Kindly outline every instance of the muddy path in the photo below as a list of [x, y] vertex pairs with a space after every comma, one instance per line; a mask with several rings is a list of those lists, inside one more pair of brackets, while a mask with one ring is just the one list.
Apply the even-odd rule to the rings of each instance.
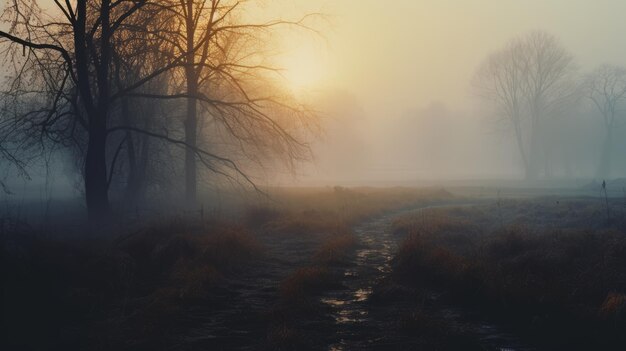
[[263, 234], [259, 238], [264, 248], [263, 258], [254, 265], [236, 273], [217, 290], [209, 300], [199, 304], [188, 306], [172, 333], [173, 348], [179, 350], [258, 350], [268, 349], [267, 336], [271, 321], [271, 310], [279, 302], [278, 289], [280, 282], [296, 268], [307, 266], [319, 239], [311, 236], [295, 236]]
[[[430, 348], [424, 341], [424, 336], [406, 332], [402, 327], [402, 317], [415, 308], [416, 299], [424, 299], [423, 295], [412, 297], [413, 291], [401, 291], [402, 298], [395, 298], [394, 294], [380, 297], [376, 292], [386, 281], [391, 279], [393, 258], [403, 237], [391, 232], [393, 219], [403, 214], [435, 207], [456, 206], [470, 206], [474, 204], [457, 201], [426, 205], [388, 213], [364, 222], [353, 228], [359, 240], [359, 244], [349, 261], [333, 268], [340, 280], [338, 284], [341, 288], [329, 291], [320, 296], [318, 302], [323, 313], [298, 322], [298, 327], [307, 337], [310, 349], [340, 350]], [[228, 282], [216, 292], [213, 300], [188, 307], [172, 332], [175, 342], [170, 346], [182, 350], [250, 350], [269, 349], [267, 342], [271, 310], [279, 303], [278, 290], [281, 281], [295, 269], [308, 265], [316, 247], [316, 239], [309, 237], [271, 236], [263, 239], [267, 251], [262, 262]], [[484, 350], [532, 350], [517, 337], [498, 326], [485, 320], [480, 313], [445, 304], [439, 297], [441, 292], [429, 291], [424, 304], [450, 327], [464, 330], [480, 343]]]
[[[435, 204], [387, 214], [356, 226], [354, 230], [361, 243], [354, 256], [352, 261], [343, 272], [345, 289], [331, 292], [322, 297], [320, 301], [331, 309], [331, 315], [335, 322], [336, 333], [329, 341], [328, 350], [383, 349], [401, 349], [424, 346], [423, 337], [419, 335], [412, 335], [402, 328], [402, 316], [408, 314], [416, 305], [416, 299], [421, 299], [420, 304], [429, 306], [430, 313], [434, 313], [451, 328], [461, 330], [475, 339], [482, 348], [490, 350], [534, 350], [506, 329], [488, 321], [476, 311], [449, 305], [440, 300], [441, 293], [429, 289], [425, 297], [411, 296], [412, 291], [400, 291], [380, 297], [375, 291], [385, 285], [385, 281], [391, 280], [393, 258], [402, 238], [391, 231], [392, 220], [400, 215], [435, 207], [462, 206], [471, 206], [475, 203], [456, 202]], [[402, 298], [396, 298], [399, 292]]]

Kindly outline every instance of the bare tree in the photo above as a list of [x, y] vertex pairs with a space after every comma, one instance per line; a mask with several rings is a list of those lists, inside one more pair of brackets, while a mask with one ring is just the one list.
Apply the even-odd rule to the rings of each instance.
[[480, 95], [494, 104], [498, 115], [508, 124], [512, 127], [527, 179], [530, 173], [529, 168], [529, 157], [527, 151], [527, 134], [525, 110], [525, 81], [527, 77], [527, 64], [519, 53], [523, 51], [522, 43], [518, 40], [510, 42], [504, 49], [490, 55], [478, 70], [474, 79], [474, 83]]
[[[74, 144], [82, 164], [86, 200], [89, 217], [97, 219], [109, 212], [109, 189], [122, 148], [128, 150], [128, 163], [137, 170], [135, 139], [143, 136], [144, 156], [150, 153], [146, 137], [185, 149], [188, 198], [196, 198], [196, 159], [212, 171], [232, 179], [239, 178], [256, 188], [254, 182], [228, 154], [219, 154], [198, 145], [198, 103], [239, 145], [260, 144], [261, 138], [268, 138], [292, 160], [308, 154], [308, 147], [284, 121], [281, 116], [288, 112], [294, 117], [289, 122], [306, 120], [312, 115], [300, 106], [272, 93], [266, 72], [277, 71], [251, 59], [259, 56], [258, 46], [250, 45], [260, 32], [280, 24], [302, 24], [298, 22], [277, 21], [259, 24], [242, 24], [234, 14], [243, 2], [175, 0], [150, 1], [144, 0], [100, 0], [54, 1], [58, 15], [49, 15], [40, 10], [36, 0], [11, 0], [2, 16], [10, 25], [8, 31], [0, 31], [0, 39], [7, 61], [13, 64], [13, 78], [3, 95], [5, 117], [1, 120], [2, 129], [18, 136], [12, 143]], [[168, 101], [187, 100], [187, 110], [183, 138], [179, 137], [178, 130], [162, 124], [160, 131], [152, 127], [157, 114], [144, 107], [142, 113], [151, 115], [140, 119], [132, 118], [132, 107], [147, 99]], [[15, 165], [21, 166], [22, 159], [16, 159]]]
[[[317, 14], [307, 15], [296, 21], [279, 20], [261, 23], [247, 23], [240, 20], [246, 1], [221, 0], [169, 0], [167, 10], [173, 14], [171, 28], [162, 34], [162, 38], [174, 47], [174, 56], [180, 56], [183, 68], [181, 90], [160, 98], [186, 98], [186, 116], [184, 122], [184, 142], [190, 146], [185, 153], [185, 197], [189, 205], [195, 204], [197, 194], [198, 174], [197, 166], [198, 156], [194, 149], [200, 145], [199, 124], [201, 117], [215, 121], [230, 138], [234, 139], [239, 146], [258, 145], [264, 141], [253, 136], [262, 134], [280, 144], [292, 159], [302, 158], [308, 151], [308, 145], [295, 137], [279, 123], [280, 117], [274, 113], [278, 105], [283, 110], [289, 110], [293, 116], [303, 120], [311, 117], [310, 111], [297, 104], [291, 103], [283, 96], [273, 95], [268, 74], [275, 73], [280, 69], [266, 64], [261, 60], [255, 60], [262, 52], [261, 35], [274, 27], [288, 25], [311, 29], [304, 24], [306, 19]], [[259, 82], [265, 87], [264, 91], [257, 89]]]
[[[145, 92], [148, 86], [176, 68], [182, 67], [182, 58], [168, 56], [166, 61], [162, 59], [165, 44], [154, 33], [159, 32], [166, 12], [157, 3], [144, 0], [101, 0], [54, 1], [53, 9], [45, 13], [40, 9], [36, 0], [11, 0], [2, 14], [3, 20], [9, 23], [8, 31], [0, 31], [0, 40], [6, 60], [12, 64], [13, 76], [3, 95], [3, 132], [9, 130], [15, 136], [13, 143], [32, 143], [73, 144], [82, 169], [87, 210], [90, 218], [97, 219], [109, 214], [109, 189], [121, 146], [132, 141], [119, 142], [114, 133], [124, 123], [115, 117], [128, 103], [128, 97]], [[130, 125], [137, 131], [145, 131], [146, 126]], [[150, 134], [159, 136], [148, 128]]]
[[603, 146], [602, 153], [596, 176], [603, 179], [610, 176], [611, 168], [611, 159], [613, 147], [613, 133], [615, 128], [624, 114], [623, 105], [626, 100], [626, 71], [623, 67], [608, 65], [602, 65], [589, 75], [586, 82], [586, 89], [589, 97], [599, 112], [602, 119], [602, 124], [606, 133]]
[[[129, 1], [123, 0], [118, 1], [102, 0], [98, 2], [78, 0], [73, 5], [69, 0], [54, 2], [60, 16], [51, 16], [41, 11], [36, 0], [11, 0], [2, 16], [10, 22], [9, 32], [0, 31], [0, 37], [11, 43], [8, 50], [16, 65], [17, 70], [12, 91], [17, 98], [28, 96], [30, 92], [21, 90], [30, 83], [44, 87], [52, 101], [44, 101], [40, 109], [35, 108], [22, 114], [18, 121], [31, 122], [36, 118], [35, 126], [49, 136], [46, 129], [59, 123], [74, 126], [78, 125], [86, 131], [86, 147], [84, 159], [84, 172], [85, 194], [89, 217], [95, 219], [109, 212], [106, 145], [108, 121], [113, 95], [111, 91], [111, 64], [115, 49], [113, 43], [123, 23], [146, 4], [146, 0]], [[22, 63], [14, 59], [20, 46], [25, 57]], [[33, 80], [29, 83], [24, 76], [25, 68], [29, 68]]]
[[[158, 6], [146, 6], [134, 16], [128, 19], [121, 28], [120, 39], [115, 45], [116, 50], [113, 59], [113, 84], [118, 92], [142, 78], [167, 66], [172, 58], [172, 46], [153, 33], [168, 31], [170, 16]], [[167, 164], [172, 163], [172, 160], [166, 160], [168, 153], [163, 150], [163, 143], [155, 142], [149, 135], [139, 134], [128, 130], [123, 133], [112, 133], [109, 154], [114, 155], [109, 164], [109, 186], [122, 193], [126, 206], [133, 206], [145, 199], [149, 185], [156, 185], [155, 168], [157, 162], [162, 169]], [[168, 118], [172, 109], [180, 107], [168, 101], [150, 99], [132, 96], [133, 93], [142, 94], [167, 94], [170, 89], [169, 84], [174, 78], [173, 69], [147, 81], [127, 94], [121, 94], [115, 102], [111, 117], [110, 126], [128, 126], [154, 132], [171, 129], [173, 124], [172, 118]], [[161, 187], [166, 185], [159, 181]]]
[[576, 73], [577, 68], [573, 61], [573, 57], [559, 42], [555, 36], [539, 31], [530, 33], [522, 39], [523, 57], [526, 63], [527, 77], [525, 84], [525, 98], [528, 105], [531, 132], [530, 141], [530, 153], [531, 157], [529, 167], [531, 178], [537, 177], [543, 166], [545, 176], [551, 176], [550, 159], [551, 147], [549, 121], [560, 115], [562, 111], [574, 103], [579, 92]]
[[474, 82], [479, 94], [488, 99], [495, 105], [499, 114], [513, 128], [527, 179], [537, 177], [543, 164], [545, 175], [549, 177], [549, 147], [546, 123], [549, 119], [560, 114], [561, 110], [574, 100], [578, 91], [576, 80], [576, 67], [573, 62], [573, 57], [563, 48], [555, 37], [543, 32], [532, 32], [508, 43], [505, 48], [491, 55], [477, 71]]

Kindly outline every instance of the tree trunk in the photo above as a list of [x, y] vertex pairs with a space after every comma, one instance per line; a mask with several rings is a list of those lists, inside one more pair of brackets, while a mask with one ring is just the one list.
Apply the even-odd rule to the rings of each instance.
[[147, 177], [148, 171], [148, 167], [150, 151], [150, 140], [149, 136], [145, 135], [141, 139], [141, 150], [139, 154], [139, 161], [137, 165], [137, 179], [138, 179], [136, 191], [136, 198], [138, 202], [144, 201], [146, 196], [148, 181]]
[[84, 174], [86, 202], [89, 221], [100, 221], [110, 213], [108, 194], [106, 155], [106, 130], [102, 124], [95, 124], [89, 128], [89, 139], [86, 153]]
[[529, 167], [528, 158], [525, 150], [525, 146], [523, 141], [523, 137], [521, 127], [519, 124], [518, 120], [514, 120], [514, 130], [519, 152], [520, 152], [520, 156], [522, 159], [525, 174], [525, 178], [528, 179], [529, 175]]
[[607, 133], [604, 144], [601, 157], [600, 162], [597, 173], [597, 177], [600, 179], [605, 179], [610, 176], [611, 168], [611, 157], [613, 144], [612, 139], [613, 139], [612, 132], [612, 128], [607, 128]]
[[[133, 133], [130, 131], [126, 131], [126, 138], [128, 165], [128, 171], [126, 188], [125, 193], [126, 206], [135, 206], [138, 202], [138, 194], [142, 178], [139, 171], [135, 143], [135, 139]], [[121, 98], [121, 113], [124, 124], [128, 126], [133, 126], [130, 107], [126, 98]]]
[[127, 136], [129, 168], [125, 198], [128, 206], [134, 206], [143, 202], [145, 198], [147, 187], [147, 169], [149, 157], [149, 143], [150, 141], [147, 136], [136, 138], [134, 138], [132, 132], [129, 132]]
[[[191, 147], [195, 148], [197, 143], [197, 102], [195, 98], [187, 98], [187, 116], [185, 122], [185, 141], [188, 146], [191, 146], [185, 149], [185, 198], [188, 205], [193, 207], [196, 203], [197, 187], [197, 168], [195, 151], [190, 148]], [[194, 79], [188, 79], [188, 91], [190, 95], [197, 95], [197, 86], [195, 83]]]
[[128, 171], [126, 188], [125, 193], [126, 205], [133, 206], [137, 204], [139, 200], [139, 190], [141, 181], [141, 177], [139, 173], [134, 137], [132, 132], [127, 131], [126, 138], [127, 149], [128, 165]]
[[540, 157], [539, 158], [541, 149], [540, 144], [540, 137], [539, 133], [540, 129], [539, 123], [539, 119], [536, 112], [531, 115], [532, 120], [530, 128], [530, 141], [528, 159], [528, 165], [527, 180], [536, 180], [538, 177], [540, 169], [542, 165]]
[[185, 199], [188, 206], [192, 207], [196, 205], [197, 185], [197, 181], [196, 158], [195, 151], [190, 148], [196, 148], [197, 132], [197, 102], [194, 96], [198, 95], [198, 75], [195, 65], [195, 39], [197, 24], [195, 21], [194, 1], [187, 0], [186, 5], [185, 25], [186, 33], [186, 57], [185, 76], [187, 88], [187, 92], [191, 97], [187, 98], [187, 116], [184, 124], [185, 128], [185, 141], [187, 145], [185, 152]]

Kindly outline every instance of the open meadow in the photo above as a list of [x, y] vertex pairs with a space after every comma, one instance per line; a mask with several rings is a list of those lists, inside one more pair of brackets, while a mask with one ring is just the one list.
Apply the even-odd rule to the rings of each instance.
[[469, 197], [434, 188], [333, 188], [274, 188], [272, 201], [254, 201], [222, 218], [190, 216], [152, 219], [123, 231], [75, 239], [27, 228], [17, 232], [3, 231], [3, 344], [10, 349], [62, 348], [135, 350], [154, 349], [260, 349], [275, 350], [387, 348], [472, 349], [584, 350], [599, 344], [605, 349], [622, 349], [626, 328], [626, 207], [622, 198], [610, 199], [608, 220], [603, 198], [554, 196], [503, 198]]

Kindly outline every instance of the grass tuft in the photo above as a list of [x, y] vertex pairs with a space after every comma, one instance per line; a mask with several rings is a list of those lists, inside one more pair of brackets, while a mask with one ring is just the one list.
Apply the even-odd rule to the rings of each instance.
[[329, 288], [336, 287], [336, 282], [328, 268], [322, 267], [305, 267], [296, 270], [282, 282], [279, 289], [281, 297], [293, 301], [306, 299], [321, 293]]

